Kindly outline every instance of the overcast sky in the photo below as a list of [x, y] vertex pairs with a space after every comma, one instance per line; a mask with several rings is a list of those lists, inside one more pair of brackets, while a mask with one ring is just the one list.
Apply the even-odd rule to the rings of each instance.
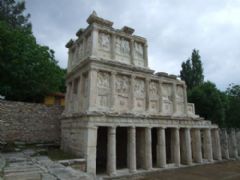
[[229, 83], [240, 84], [240, 0], [94, 0], [26, 0], [26, 9], [31, 15], [31, 21], [33, 25], [33, 32], [40, 44], [46, 45], [55, 51], [56, 58], [59, 62], [60, 66], [65, 68], [67, 64], [67, 50], [65, 47], [66, 42], [71, 38], [76, 38], [75, 34], [79, 28], [84, 28], [87, 26], [86, 19], [94, 9], [99, 16], [114, 22], [114, 28], [121, 28], [125, 25], [129, 26], [135, 29], [135, 34], [147, 38], [148, 42], [149, 66], [156, 71], [165, 72], [178, 75], [181, 68], [181, 63], [191, 56], [191, 52], [195, 48], [199, 50], [203, 64], [205, 80], [213, 81], [221, 90], [225, 90]]

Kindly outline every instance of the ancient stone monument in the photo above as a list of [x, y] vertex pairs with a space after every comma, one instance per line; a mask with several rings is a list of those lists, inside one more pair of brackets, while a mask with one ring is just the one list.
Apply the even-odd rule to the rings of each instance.
[[121, 29], [113, 29], [113, 22], [99, 17], [94, 11], [87, 20], [89, 26], [85, 29], [80, 29], [76, 34], [78, 39], [69, 41], [66, 46], [69, 50], [66, 103], [65, 111], [61, 122], [62, 138], [61, 146], [64, 151], [68, 151], [86, 159], [87, 165], [87, 172], [95, 174], [99, 172], [117, 176], [118, 169], [129, 169], [129, 173], [137, 173], [139, 169], [150, 170], [154, 168], [165, 168], [174, 166], [189, 165], [196, 163], [213, 162], [213, 160], [222, 160], [218, 126], [195, 115], [194, 104], [187, 102], [185, 82], [179, 80], [176, 76], [165, 73], [156, 73], [148, 67], [147, 41], [145, 38], [133, 35], [135, 29], [125, 26]]

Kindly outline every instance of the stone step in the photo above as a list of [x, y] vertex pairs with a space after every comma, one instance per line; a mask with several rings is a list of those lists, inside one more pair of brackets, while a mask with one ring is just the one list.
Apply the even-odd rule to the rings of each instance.
[[38, 172], [24, 172], [20, 173], [13, 173], [5, 175], [4, 176], [4, 180], [41, 180], [42, 178], [41, 179], [41, 174]]

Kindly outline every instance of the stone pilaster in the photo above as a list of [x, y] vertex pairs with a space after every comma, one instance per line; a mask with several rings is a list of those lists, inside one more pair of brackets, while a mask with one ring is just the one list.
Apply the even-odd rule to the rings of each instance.
[[184, 164], [191, 165], [192, 163], [192, 156], [191, 141], [190, 128], [184, 128], [181, 135], [181, 145], [180, 147], [181, 151], [181, 155], [182, 161]]
[[166, 166], [166, 144], [165, 140], [166, 142], [165, 135], [165, 128], [161, 127], [157, 129], [157, 166], [161, 168], [167, 167]]
[[176, 88], [177, 88], [175, 83], [173, 83], [173, 114], [177, 113], [177, 99], [176, 95], [177, 91], [176, 93]]
[[110, 84], [111, 88], [111, 106], [110, 106], [112, 111], [113, 111], [117, 110], [115, 108], [116, 99], [115, 101], [116, 98], [115, 96], [116, 92], [115, 94], [115, 88], [116, 76], [116, 72], [111, 72], [111, 80]]
[[130, 108], [133, 112], [134, 111], [135, 101], [134, 90], [135, 76], [132, 75], [131, 77], [131, 81], [130, 85], [131, 83], [130, 88]]
[[136, 172], [136, 131], [135, 127], [129, 127], [128, 130], [128, 157], [129, 172], [133, 173]]
[[229, 144], [228, 135], [226, 129], [222, 129], [221, 132], [221, 146], [222, 158], [227, 159], [229, 159]]
[[212, 147], [211, 132], [212, 131], [208, 128], [206, 129], [204, 129], [204, 147], [203, 145], [204, 149], [204, 158], [208, 160], [209, 162], [213, 162], [213, 158]]
[[97, 91], [97, 73], [98, 73], [96, 69], [91, 69], [89, 72], [89, 82], [88, 80], [89, 86], [89, 90], [88, 97], [89, 103], [88, 110], [90, 111], [94, 111], [96, 108]]
[[222, 160], [221, 148], [220, 141], [219, 130], [217, 129], [212, 129], [212, 141], [213, 155], [213, 159], [218, 160]]
[[185, 85], [183, 86], [184, 94], [184, 115], [187, 116], [187, 102], [188, 104], [187, 99], [187, 86]]
[[116, 35], [114, 34], [112, 34], [111, 48], [111, 58], [114, 62], [115, 58], [115, 47], [116, 39]]
[[97, 54], [98, 52], [98, 31], [94, 26], [93, 28], [92, 33], [91, 37], [92, 35], [92, 44], [91, 53], [91, 57], [95, 57], [95, 58], [99, 55]]
[[134, 58], [135, 58], [134, 55], [134, 41], [132, 38], [130, 41], [130, 61], [132, 65], [135, 65]]
[[180, 154], [180, 139], [179, 132], [179, 128], [173, 128], [172, 131], [172, 143], [171, 143], [172, 145], [171, 150], [173, 153], [173, 161], [178, 168], [180, 165], [180, 159], [181, 161]]
[[150, 80], [148, 77], [145, 81], [146, 95], [145, 101], [146, 103], [145, 102], [146, 106], [145, 105], [146, 112], [149, 112], [150, 108], [149, 105], [150, 107], [150, 103], [149, 90], [149, 86]]
[[192, 147], [193, 161], [197, 163], [202, 163], [202, 148], [201, 133], [200, 129], [196, 128], [197, 129], [192, 129], [192, 136], [193, 138], [192, 143]]
[[144, 47], [144, 67], [148, 67], [148, 46], [145, 42], [143, 49]]
[[159, 113], [162, 114], [163, 112], [163, 105], [162, 92], [163, 92], [162, 87], [162, 81], [159, 81]]
[[88, 137], [87, 142], [88, 140], [87, 145], [87, 150], [85, 155], [87, 163], [87, 165], [86, 169], [87, 173], [96, 174], [96, 154], [97, 138], [97, 127], [88, 127], [87, 130], [88, 131], [87, 134]]
[[108, 136], [107, 153], [107, 171], [108, 175], [112, 176], [116, 175], [116, 127], [108, 127]]
[[144, 159], [145, 165], [145, 169], [148, 170], [152, 169], [152, 146], [151, 133], [151, 129], [152, 128], [149, 127], [145, 128], [145, 157], [144, 155], [145, 161]]
[[237, 159], [238, 157], [237, 143], [236, 138], [236, 134], [235, 129], [231, 129], [229, 139], [229, 154], [231, 158], [233, 158]]

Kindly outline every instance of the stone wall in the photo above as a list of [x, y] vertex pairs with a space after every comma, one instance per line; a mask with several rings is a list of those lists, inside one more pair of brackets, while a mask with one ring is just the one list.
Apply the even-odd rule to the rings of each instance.
[[28, 103], [0, 100], [0, 141], [7, 142], [21, 141], [27, 143], [45, 143], [54, 142], [59, 143], [60, 139], [60, 118], [63, 108], [59, 106], [47, 106], [43, 104]]

